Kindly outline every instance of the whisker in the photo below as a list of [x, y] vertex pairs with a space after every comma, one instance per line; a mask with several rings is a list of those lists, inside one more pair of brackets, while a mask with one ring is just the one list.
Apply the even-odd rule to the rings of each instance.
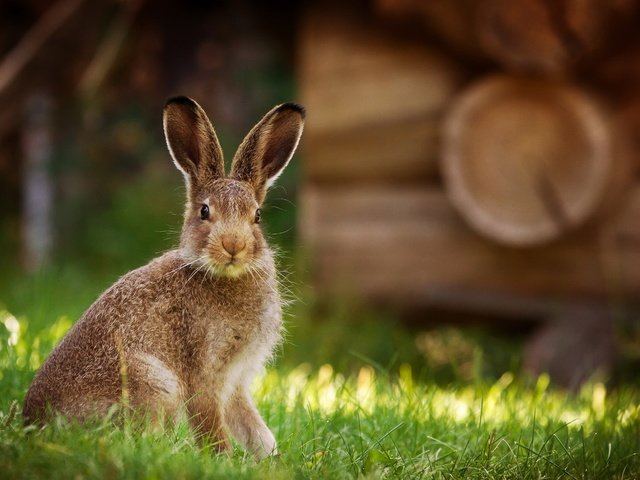
[[205, 267], [206, 267], [206, 262], [205, 264], [203, 259], [203, 263], [200, 264], [193, 272], [190, 276], [185, 283], [185, 285], [188, 284], [191, 279], [199, 272]]
[[199, 260], [201, 259], [199, 257], [189, 262], [187, 262], [172, 270], [163, 275], [163, 277], [178, 272], [178, 271], [183, 269], [192, 265]]

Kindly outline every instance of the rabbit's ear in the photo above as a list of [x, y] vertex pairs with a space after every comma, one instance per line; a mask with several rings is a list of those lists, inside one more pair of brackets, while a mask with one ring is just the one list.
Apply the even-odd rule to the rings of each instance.
[[183, 96], [170, 98], [165, 105], [163, 122], [166, 141], [173, 160], [179, 170], [183, 172], [189, 186], [194, 185], [200, 185], [214, 179], [224, 177], [224, 164], [222, 150], [214, 130], [205, 112], [195, 101]]
[[242, 143], [233, 159], [230, 176], [235, 179], [251, 183], [254, 188], [257, 200], [260, 204], [264, 199], [267, 189], [277, 178], [289, 162], [297, 146], [303, 130], [305, 112], [303, 107], [294, 103], [286, 103], [276, 107], [266, 114], [260, 122], [251, 130]]

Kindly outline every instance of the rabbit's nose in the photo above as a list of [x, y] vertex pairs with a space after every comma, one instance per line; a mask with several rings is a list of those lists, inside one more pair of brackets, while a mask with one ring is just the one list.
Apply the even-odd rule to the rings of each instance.
[[244, 241], [239, 238], [235, 235], [222, 235], [222, 245], [225, 251], [233, 257], [244, 249], [246, 245]]

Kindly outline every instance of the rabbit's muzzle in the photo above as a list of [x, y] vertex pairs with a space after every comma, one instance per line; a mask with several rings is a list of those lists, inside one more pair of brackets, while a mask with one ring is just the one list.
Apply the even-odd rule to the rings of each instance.
[[224, 234], [221, 238], [221, 242], [224, 250], [231, 256], [230, 262], [234, 262], [236, 260], [236, 256], [240, 256], [245, 251], [246, 247], [246, 242], [241, 238], [237, 235], [233, 234]]
[[204, 252], [204, 256], [208, 268], [208, 272], [216, 276], [236, 278], [255, 268], [259, 263], [259, 252], [258, 243], [250, 231], [244, 232], [237, 228], [228, 230], [223, 228], [210, 234], [207, 247]]

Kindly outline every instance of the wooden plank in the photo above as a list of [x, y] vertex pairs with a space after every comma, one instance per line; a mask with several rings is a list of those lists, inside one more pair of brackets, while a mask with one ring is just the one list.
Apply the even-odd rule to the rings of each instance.
[[583, 230], [545, 247], [515, 249], [498, 246], [472, 232], [458, 216], [441, 190], [427, 187], [348, 187], [307, 185], [301, 196], [301, 233], [308, 246], [318, 286], [327, 290], [344, 288], [365, 298], [401, 304], [447, 306], [464, 304], [486, 311], [504, 310], [517, 311], [521, 303], [523, 314], [550, 308], [557, 302], [571, 299], [583, 301], [602, 300], [640, 293], [640, 205], [640, 189], [635, 189], [623, 212], [598, 229]]
[[[307, 128], [312, 134], [338, 131], [423, 117], [430, 117], [443, 113], [448, 101], [457, 89], [455, 74], [448, 62], [436, 53], [417, 44], [384, 43], [376, 38], [361, 40], [371, 43], [370, 48], [383, 50], [377, 61], [350, 64], [346, 57], [342, 65], [340, 57], [332, 60], [337, 63], [333, 69], [322, 71], [315, 67], [301, 72], [301, 93], [305, 104], [311, 113]], [[306, 57], [310, 63], [316, 64], [315, 53], [310, 51]], [[348, 47], [341, 47], [348, 54]], [[325, 46], [319, 39], [318, 44]]]
[[476, 27], [479, 42], [485, 52], [510, 70], [535, 71], [546, 73], [566, 72], [602, 49], [604, 41], [608, 36], [607, 28], [611, 22], [609, 2], [600, 0], [571, 0], [560, 2], [545, 0], [522, 0], [515, 2], [508, 0], [483, 0], [479, 3]]
[[476, 61], [486, 61], [486, 57], [482, 51], [478, 42], [476, 31], [476, 17], [478, 8], [482, 6], [481, 1], [474, 0], [374, 0], [374, 7], [379, 16], [385, 18], [412, 25], [421, 24], [431, 34], [436, 35], [439, 39], [466, 56]]
[[423, 24], [424, 29], [437, 36], [444, 42], [470, 58], [482, 61], [489, 57], [499, 62], [510, 70], [552, 72], [565, 71], [571, 68], [584, 66], [584, 62], [600, 61], [607, 56], [602, 52], [615, 53], [634, 43], [627, 37], [637, 28], [635, 24], [638, 5], [636, 0], [611, 1], [607, 0], [521, 0], [517, 2], [504, 0], [373, 0], [374, 8], [381, 17], [409, 25]]
[[438, 175], [437, 160], [440, 119], [425, 118], [346, 130], [329, 134], [314, 134], [304, 141], [305, 153], [304, 177], [319, 182], [344, 182], [356, 180], [360, 182], [393, 181], [422, 181], [434, 178]]
[[301, 31], [299, 65], [301, 98], [309, 113], [305, 129], [305, 175], [315, 181], [364, 179], [373, 181], [389, 179], [408, 180], [436, 175], [436, 153], [439, 148], [439, 126], [446, 107], [461, 83], [460, 71], [444, 55], [417, 42], [400, 39], [350, 12], [337, 14], [335, 7], [309, 10]]

